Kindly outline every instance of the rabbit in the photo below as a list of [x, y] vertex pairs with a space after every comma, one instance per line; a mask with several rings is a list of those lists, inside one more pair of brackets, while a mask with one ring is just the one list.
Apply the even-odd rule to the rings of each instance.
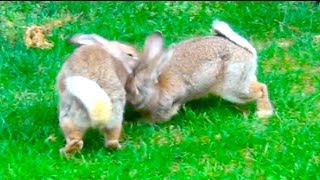
[[219, 20], [214, 20], [212, 24], [212, 30], [218, 34], [211, 36], [198, 37], [183, 41], [167, 48], [163, 48], [164, 40], [162, 34], [158, 34], [152, 43], [146, 43], [144, 49], [141, 59], [134, 70], [129, 76], [126, 84], [127, 100], [137, 110], [139, 110], [151, 116], [151, 123], [163, 122], [167, 121], [178, 112], [181, 105], [191, 100], [202, 97], [208, 94], [213, 94], [233, 103], [242, 104], [255, 100], [257, 104], [257, 108], [256, 115], [260, 118], [267, 118], [273, 115], [273, 107], [269, 99], [267, 85], [258, 81], [256, 76], [257, 62], [257, 53], [254, 47], [245, 39], [232, 30], [228, 24]]
[[63, 133], [66, 140], [66, 145], [60, 149], [60, 154], [73, 154], [79, 151], [83, 148], [83, 136], [88, 128], [97, 128], [104, 134], [105, 140], [104, 144], [107, 148], [114, 149], [120, 149], [121, 147], [119, 140], [121, 134], [124, 109], [126, 101], [126, 93], [124, 87], [128, 76], [132, 71], [138, 59], [138, 53], [132, 46], [122, 43], [114, 41], [109, 41], [95, 34], [77, 34], [68, 39], [71, 43], [79, 46], [66, 60], [62, 66], [57, 76], [56, 83], [59, 96], [59, 125]]

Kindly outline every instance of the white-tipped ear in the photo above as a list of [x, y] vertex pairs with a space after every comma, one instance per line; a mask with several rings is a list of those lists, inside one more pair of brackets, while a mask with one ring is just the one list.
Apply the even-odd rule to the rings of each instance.
[[73, 36], [69, 38], [69, 42], [75, 45], [88, 45], [99, 44], [98, 40], [97, 42], [97, 36], [99, 35], [91, 34], [77, 34], [73, 35]]
[[144, 58], [146, 58], [146, 60], [150, 60], [153, 59], [163, 51], [163, 48], [164, 40], [162, 35], [161, 32], [157, 31], [153, 33], [148, 37], [147, 38], [145, 42], [144, 49]]
[[136, 60], [133, 60], [134, 57], [131, 59], [128, 58], [126, 52], [121, 48], [121, 44], [119, 43], [114, 41], [110, 41], [96, 34], [77, 34], [72, 36], [69, 40], [72, 44], [79, 45], [101, 45], [101, 47], [105, 49], [109, 54], [116, 58], [116, 60], [117, 60], [121, 62], [128, 73], [131, 73], [134, 66], [135, 66], [136, 62], [132, 62]]

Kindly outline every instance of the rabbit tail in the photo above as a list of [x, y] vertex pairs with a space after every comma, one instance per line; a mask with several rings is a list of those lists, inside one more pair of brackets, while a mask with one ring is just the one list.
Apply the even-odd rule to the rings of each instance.
[[215, 32], [224, 36], [231, 41], [240, 46], [248, 50], [249, 51], [256, 57], [257, 55], [256, 49], [244, 38], [232, 30], [228, 24], [222, 21], [216, 20], [214, 20], [212, 24], [212, 28]]
[[66, 79], [66, 87], [67, 91], [79, 99], [83, 104], [87, 110], [89, 116], [91, 120], [92, 125], [95, 126], [103, 126], [107, 124], [111, 119], [112, 111], [112, 104], [109, 96], [108, 95], [96, 82], [84, 77], [80, 76], [72, 76], [67, 78]]

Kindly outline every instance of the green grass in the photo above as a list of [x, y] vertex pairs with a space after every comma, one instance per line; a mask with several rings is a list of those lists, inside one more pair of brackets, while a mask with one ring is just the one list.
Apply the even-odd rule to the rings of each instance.
[[[194, 179], [222, 178], [235, 179], [319, 179], [320, 165], [320, 47], [319, 43], [320, 27], [320, 7], [310, 2], [0, 2], [0, 132], [0, 179], [107, 179], [111, 178], [124, 179]], [[106, 150], [103, 146], [103, 137], [95, 130], [89, 131], [85, 137], [85, 145], [83, 150], [70, 159], [61, 158], [58, 151], [64, 144], [64, 139], [58, 125], [57, 106], [58, 101], [55, 86], [55, 78], [66, 57], [70, 55], [74, 48], [65, 41], [67, 37], [76, 33], [96, 33], [107, 38], [131, 43], [142, 49], [145, 37], [155, 30], [161, 30], [165, 37], [167, 45], [195, 36], [211, 34], [211, 21], [216, 18], [226, 21], [239, 33], [252, 41], [259, 54], [258, 78], [268, 85], [271, 99], [277, 113], [267, 121], [257, 119], [253, 114], [255, 110], [254, 104], [246, 105], [249, 114], [246, 118], [235, 105], [215, 97], [209, 97], [187, 103], [172, 120], [164, 124], [150, 125], [139, 121], [139, 116], [128, 107], [125, 115], [124, 130], [122, 140], [123, 150], [114, 152]], [[74, 15], [84, 12], [75, 22], [53, 29], [49, 40], [55, 43], [53, 49], [27, 49], [24, 43], [24, 26], [39, 25], [64, 17], [68, 14]], [[51, 135], [56, 137], [55, 141], [46, 140]]]

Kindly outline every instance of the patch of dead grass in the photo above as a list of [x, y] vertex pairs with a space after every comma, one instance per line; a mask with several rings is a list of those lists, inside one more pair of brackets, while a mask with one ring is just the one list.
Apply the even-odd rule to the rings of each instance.
[[[280, 57], [276, 54], [271, 58], [263, 60], [261, 63], [262, 70], [264, 74], [271, 74], [276, 72], [280, 75], [291, 74], [300, 74], [296, 76], [295, 82], [299, 82], [299, 84], [293, 84], [290, 93], [294, 93], [303, 92], [309, 94], [315, 93], [317, 90], [317, 81], [315, 77], [320, 74], [320, 61], [317, 65], [313, 65], [310, 63], [304, 62], [302, 63], [298, 58], [291, 55], [287, 48], [293, 44], [293, 41], [289, 40], [281, 39], [275, 43], [279, 46], [276, 48], [282, 48], [284, 51], [284, 56]], [[259, 47], [265, 46], [269, 43], [257, 43], [261, 45]]]
[[43, 25], [32, 25], [26, 28], [25, 35], [25, 43], [27, 47], [28, 48], [32, 48], [49, 49], [53, 47], [54, 43], [49, 41], [46, 36], [55, 28], [61, 27], [65, 24], [69, 22], [76, 20], [80, 15], [81, 17], [82, 13], [79, 14], [74, 16], [68, 15], [65, 17], [61, 19], [53, 21]]
[[11, 12], [13, 13], [9, 15], [12, 17], [0, 16], [0, 32], [1, 36], [11, 44], [19, 39], [19, 35], [18, 31], [20, 27], [24, 25], [23, 22], [25, 22], [26, 18], [24, 14], [20, 12]]
[[174, 127], [172, 124], [168, 129], [164, 129], [160, 131], [155, 133], [152, 138], [151, 142], [152, 144], [156, 144], [161, 146], [165, 146], [173, 144], [179, 144], [184, 140], [185, 136], [184, 136], [180, 127]]
[[313, 43], [318, 44], [320, 43], [320, 35], [317, 35], [313, 37]]

